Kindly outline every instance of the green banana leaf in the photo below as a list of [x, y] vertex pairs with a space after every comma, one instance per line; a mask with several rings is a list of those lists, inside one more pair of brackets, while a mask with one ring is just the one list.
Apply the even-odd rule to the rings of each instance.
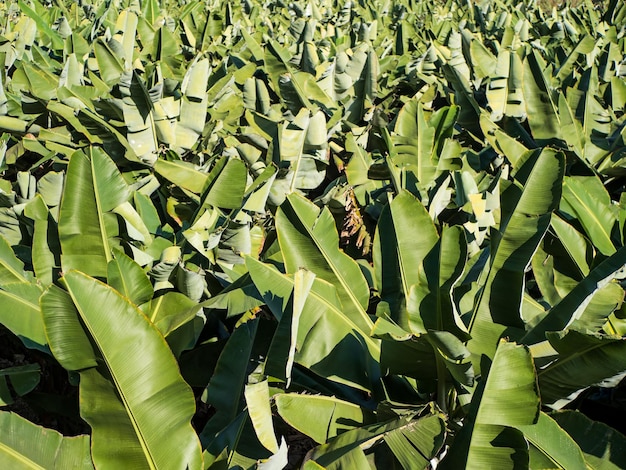
[[141, 267], [132, 259], [120, 251], [114, 251], [114, 258], [107, 264], [107, 279], [110, 286], [114, 288], [134, 304], [141, 305], [150, 300], [154, 294], [152, 285], [148, 277]]
[[258, 439], [264, 446], [268, 450], [275, 454], [280, 450], [276, 439], [275, 432], [272, 420], [272, 412], [270, 402], [270, 393], [267, 380], [253, 384], [249, 384], [245, 386], [244, 394], [250, 417]]
[[[410, 293], [410, 287], [420, 282], [418, 268], [436, 245], [439, 239], [436, 228], [430, 216], [420, 201], [407, 191], [402, 191], [383, 211], [380, 216], [374, 240], [373, 257], [375, 272], [375, 284], [380, 294], [381, 300], [389, 306], [391, 318], [407, 331], [411, 331], [410, 320], [405, 313], [406, 298]], [[415, 231], [415, 227], [420, 227], [419, 233]]]
[[561, 212], [577, 219], [583, 227], [594, 246], [604, 255], [609, 256], [615, 253], [616, 249], [611, 239], [611, 234], [614, 226], [617, 221], [617, 215], [611, 203], [609, 194], [597, 177], [579, 177], [573, 176], [564, 178], [563, 195], [560, 205]]
[[432, 330], [443, 331], [455, 334], [459, 338], [465, 340], [469, 339], [466, 329], [459, 316], [452, 299], [452, 291], [454, 286], [461, 277], [465, 268], [467, 256], [467, 244], [464, 230], [458, 226], [444, 226], [440, 238], [432, 251], [428, 253], [422, 262], [423, 276], [419, 276], [419, 282], [411, 287], [408, 298], [407, 309], [412, 333], [426, 333]]
[[[383, 423], [373, 424], [345, 432], [323, 445], [314, 448], [310, 455], [312, 460], [307, 462], [303, 468], [312, 470], [322, 468], [337, 470], [343, 468], [353, 470], [370, 467], [364, 450], [375, 453], [387, 454], [389, 450], [405, 470], [414, 469], [424, 469], [428, 467], [430, 459], [436, 455], [443, 444], [445, 437], [445, 422], [440, 414], [431, 414], [416, 419], [410, 414]], [[372, 449], [372, 444], [382, 439], [387, 446], [378, 445]]]
[[[370, 328], [362, 329], [342, 306], [335, 287], [318, 277], [314, 282], [299, 319], [294, 361], [321, 376], [363, 390], [371, 391], [381, 376], [379, 363], [380, 351], [379, 341], [369, 337]], [[247, 256], [246, 264], [253, 282], [276, 318], [282, 323], [283, 318], [289, 319], [292, 308], [289, 304], [295, 285], [294, 279], [270, 266]], [[280, 323], [277, 332], [283, 331]], [[285, 317], [285, 311], [290, 312]]]
[[21, 282], [27, 282], [28, 280], [26, 272], [24, 270], [24, 264], [16, 256], [10, 245], [4, 236], [0, 235], [0, 286], [8, 283]]
[[335, 437], [345, 432], [370, 423], [372, 418], [371, 414], [356, 405], [333, 397], [317, 396], [303, 394], [288, 393], [275, 396], [276, 409], [278, 413], [288, 424], [322, 445]]
[[588, 300], [598, 289], [613, 279], [626, 263], [626, 247], [622, 247], [614, 254], [602, 262], [595, 268], [580, 282], [536, 324], [531, 328], [521, 340], [524, 344], [531, 345], [545, 341], [547, 332], [563, 330], [579, 313], [580, 309], [585, 307]]
[[540, 403], [535, 371], [530, 353], [526, 347], [503, 341], [499, 343], [492, 364], [485, 357], [482, 369], [482, 380], [473, 394], [469, 413], [464, 421], [464, 425], [457, 435], [448, 454], [441, 463], [443, 468], [467, 469], [492, 468], [506, 469], [511, 468], [528, 468], [529, 460], [528, 445], [521, 431], [513, 428], [522, 425], [531, 425], [537, 422], [540, 410]]
[[241, 207], [246, 187], [246, 182], [247, 172], [245, 164], [241, 160], [222, 158], [216, 164], [207, 177], [203, 191], [201, 207], [199, 213], [207, 206], [217, 207], [227, 209], [237, 209]]
[[546, 405], [556, 409], [560, 409], [572, 400], [582, 391], [590, 386], [600, 384], [607, 386], [615, 386], [626, 372], [626, 361], [624, 357], [624, 349], [626, 344], [622, 338], [596, 334], [586, 334], [573, 330], [565, 330], [560, 332], [552, 332], [547, 334], [550, 344], [558, 354], [555, 360], [544, 368], [538, 371], [538, 378], [542, 401]]
[[526, 110], [523, 93], [522, 94], [523, 70], [522, 60], [517, 52], [506, 50], [500, 50], [498, 55], [496, 68], [490, 76], [490, 80], [487, 86], [486, 96], [491, 112], [490, 118], [495, 122], [499, 121], [505, 116], [509, 116], [521, 119], [526, 117]]
[[424, 106], [417, 100], [413, 99], [406, 104], [399, 112], [394, 131], [391, 137], [393, 144], [391, 159], [397, 165], [412, 170], [421, 186], [428, 187], [440, 173], [439, 163], [445, 143], [451, 136], [460, 110], [457, 106], [443, 108], [427, 116]]
[[307, 296], [310, 294], [311, 288], [315, 279], [315, 275], [311, 272], [300, 268], [294, 275], [294, 280], [293, 292], [291, 298], [291, 309], [288, 308], [283, 311], [280, 321], [270, 345], [264, 367], [264, 373], [285, 380], [288, 388], [290, 386], [298, 339], [298, 335], [300, 320]]
[[202, 193], [207, 181], [207, 174], [199, 171], [190, 164], [182, 161], [170, 161], [159, 159], [155, 163], [154, 168], [156, 172], [169, 181], [179, 186], [196, 194]]
[[180, 107], [180, 115], [176, 124], [176, 144], [175, 148], [181, 152], [192, 148], [203, 133], [207, 112], [207, 106], [208, 104], [206, 90], [210, 72], [209, 60], [205, 58], [201, 59], [199, 55], [188, 69], [181, 85], [181, 91], [183, 95]]
[[[47, 335], [52, 342], [51, 348], [60, 361], [81, 367], [81, 413], [92, 427], [92, 455], [97, 466], [133, 461], [136, 468], [153, 468], [186, 466], [191, 469], [201, 468], [200, 444], [190, 423], [195, 407], [191, 390], [181, 377], [174, 357], [158, 331], [138, 309], [114, 289], [78, 271], [70, 271], [62, 278], [75, 309], [67, 308], [67, 296], [57, 293], [46, 301], [46, 296], [42, 299]], [[64, 324], [72, 325], [71, 336], [65, 333]], [[93, 368], [94, 357], [98, 357], [98, 366]], [[126, 345], [125, 349], [118, 348], [120, 340]], [[159, 414], [154, 414], [154, 408], [158, 404]], [[101, 314], [104, 305], [108, 314]], [[163, 420], [167, 420], [168, 426], [163, 426]], [[143, 352], [132, 351], [138, 348]]]
[[539, 142], [549, 143], [555, 141], [561, 140], [561, 125], [557, 111], [557, 107], [551, 94], [551, 89], [544, 75], [544, 71], [546, 67], [545, 61], [541, 57], [536, 51], [532, 51], [524, 60], [523, 87], [523, 94], [526, 105], [526, 113], [528, 117], [528, 122], [532, 132], [533, 138]]
[[617, 470], [626, 467], [626, 437], [603, 423], [594, 421], [577, 411], [561, 411], [551, 413], [551, 418], [574, 439], [582, 451], [588, 468], [603, 470]]
[[[20, 397], [29, 393], [39, 384], [41, 376], [41, 370], [39, 364], [28, 364], [21, 366], [17, 366], [0, 369], [0, 406], [10, 405], [14, 403], [14, 397]], [[13, 392], [9, 387], [9, 382]]]
[[318, 277], [336, 286], [345, 313], [358, 328], [358, 331], [369, 332], [373, 324], [366, 311], [369, 298], [369, 288], [358, 264], [339, 249], [339, 239], [333, 217], [327, 209], [321, 211], [313, 204], [300, 195], [290, 194], [276, 213], [276, 227], [278, 238], [285, 262], [287, 273], [294, 273], [300, 268], [304, 268], [312, 272]]
[[326, 119], [322, 110], [312, 114], [306, 109], [301, 109], [293, 121], [284, 123], [281, 129], [281, 143], [280, 147], [281, 161], [289, 162], [293, 174], [289, 190], [301, 189], [305, 190], [314, 189], [320, 185], [324, 179], [327, 156]]
[[[212, 441], [219, 441], [220, 436], [226, 428], [233, 425], [238, 419], [243, 408], [242, 400], [248, 375], [247, 367], [250, 361], [250, 355], [258, 326], [258, 320], [250, 320], [235, 329], [221, 353], [211, 380], [206, 389], [206, 402], [216, 408], [217, 412], [207, 423], [199, 436], [204, 447], [212, 448]], [[224, 449], [220, 448], [218, 453]]]
[[124, 119], [127, 129], [127, 138], [135, 153], [140, 160], [146, 164], [153, 165], [157, 158], [157, 152], [159, 148], [153, 105], [145, 85], [134, 70], [125, 70], [120, 77], [119, 87], [122, 98], [122, 107], [124, 115]]
[[39, 300], [42, 290], [38, 285], [27, 282], [18, 282], [3, 285], [0, 289], [0, 301], [2, 304], [2, 309], [0, 309], [0, 322], [14, 334], [28, 347], [37, 349], [44, 352], [48, 352], [47, 341], [44, 330], [44, 325], [41, 318], [41, 312], [39, 306]]
[[61, 259], [63, 270], [78, 269], [92, 276], [105, 278], [107, 274], [107, 263], [113, 259], [112, 250], [113, 244], [111, 238], [115, 236], [119, 230], [117, 221], [111, 211], [129, 199], [130, 192], [118, 169], [110, 158], [99, 147], [91, 147], [86, 154], [79, 150], [72, 155], [68, 168], [59, 217], [59, 238], [62, 252]]
[[38, 426], [28, 421], [15, 413], [0, 411], [0, 428], [4, 429], [0, 440], [0, 463], [3, 467], [17, 470], [36, 469], [68, 468], [77, 469], [93, 469], [90, 453], [89, 436], [65, 437], [55, 431]]
[[551, 416], [541, 412], [537, 423], [531, 425], [517, 426], [518, 429], [523, 432], [525, 437], [529, 443], [529, 451], [530, 457], [529, 468], [585, 469], [587, 466], [582, 451], [576, 442]]
[[521, 305], [523, 296], [525, 268], [530, 264], [531, 258], [549, 226], [552, 211], [556, 209], [561, 193], [561, 188], [564, 169], [564, 158], [562, 154], [550, 149], [545, 149], [535, 153], [535, 158], [528, 159], [517, 173], [519, 181], [510, 185], [502, 195], [503, 214], [499, 229], [499, 236], [492, 242], [491, 259], [485, 270], [485, 280], [477, 299], [470, 324], [469, 331], [472, 338], [468, 344], [468, 348], [475, 356], [475, 368], [481, 354], [493, 355], [499, 338], [507, 328], [524, 329], [524, 324], [521, 318]]

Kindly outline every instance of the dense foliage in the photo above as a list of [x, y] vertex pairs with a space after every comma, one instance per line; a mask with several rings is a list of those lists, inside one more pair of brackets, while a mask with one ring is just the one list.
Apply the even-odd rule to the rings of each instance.
[[[541, 9], [534, 0], [394, 0], [261, 2], [124, 0], [49, 2], [19, 0], [0, 3], [0, 293], [0, 323], [32, 351], [36, 360], [0, 370], [0, 403], [36, 403], [58, 419], [84, 420], [91, 432], [70, 438], [8, 411], [0, 411], [0, 458], [3, 468], [279, 468], [289, 465], [308, 469], [421, 468], [626, 468], [626, 437], [566, 406], [588, 387], [614, 387], [626, 374], [625, 240], [626, 208], [626, 5], [618, 0]], [[62, 371], [58, 398], [37, 399], [37, 386], [49, 370]]]

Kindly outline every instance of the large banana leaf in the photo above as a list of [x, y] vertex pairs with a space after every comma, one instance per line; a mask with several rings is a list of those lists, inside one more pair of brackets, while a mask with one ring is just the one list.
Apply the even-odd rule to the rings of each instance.
[[[500, 50], [497, 59], [497, 63], [495, 69], [492, 74], [487, 88], [486, 95], [491, 111], [491, 120], [496, 121], [501, 120], [505, 115], [517, 118], [524, 118], [526, 114], [522, 85], [523, 65], [519, 54], [514, 51], [504, 50]], [[481, 50], [479, 47], [474, 50]]]
[[127, 131], [127, 138], [135, 153], [141, 161], [151, 165], [156, 161], [159, 144], [157, 137], [156, 126], [153, 105], [145, 85], [135, 72], [130, 70], [125, 70], [121, 76], [119, 85], [122, 96], [122, 104]]
[[78, 269], [92, 276], [105, 278], [107, 274], [107, 263], [113, 259], [111, 238], [115, 236], [118, 230], [116, 217], [110, 212], [130, 198], [130, 192], [118, 169], [110, 158], [99, 147], [90, 147], [88, 154], [78, 151], [72, 155], [68, 168], [59, 217], [59, 236], [62, 253], [61, 258], [63, 270]]
[[626, 361], [624, 351], [626, 344], [623, 338], [585, 334], [572, 330], [563, 332], [547, 333], [551, 346], [558, 352], [558, 357], [546, 367], [538, 372], [538, 379], [543, 403], [557, 409], [561, 408], [572, 400], [582, 391], [589, 386], [603, 383], [607, 386], [615, 386], [626, 373]]
[[372, 447], [377, 442], [384, 441], [392, 453], [392, 462], [399, 462], [401, 467], [406, 470], [427, 468], [431, 458], [435, 456], [443, 444], [445, 436], [445, 423], [440, 414], [432, 414], [413, 420], [414, 413], [382, 423], [373, 424], [345, 432], [329, 442], [314, 449], [310, 455], [312, 461], [307, 462], [303, 468], [312, 470], [321, 468], [336, 469], [346, 468], [353, 470], [370, 467], [364, 451], [381, 454], [381, 461], [385, 461], [389, 451], [384, 446]]
[[[364, 329], [355, 322], [342, 306], [334, 286], [320, 279], [315, 279], [299, 317], [295, 355], [294, 359], [296, 363], [309, 368], [318, 375], [365, 390], [372, 390], [380, 377], [380, 368], [378, 362], [380, 355], [380, 346], [378, 341], [369, 336], [370, 328]], [[278, 272], [275, 268], [248, 257], [245, 261], [255, 285], [276, 318], [282, 320], [286, 309], [291, 309], [289, 302], [295, 283], [292, 277]]]
[[[175, 359], [158, 331], [136, 307], [112, 288], [78, 271], [70, 271], [62, 278], [75, 308], [69, 309], [66, 301], [42, 302], [48, 337], [53, 341], [52, 349], [59, 358], [64, 357], [90, 368], [81, 373], [81, 404], [83, 415], [92, 427], [92, 451], [97, 466], [116, 465], [122, 461], [133, 462], [134, 468], [170, 468], [187, 467], [191, 469], [201, 468], [200, 445], [189, 420], [195, 411], [194, 400], [190, 389], [180, 375]], [[95, 368], [80, 357], [93, 355], [95, 350], [99, 366]], [[72, 324], [72, 336], [65, 336], [63, 329], [65, 324]], [[81, 339], [77, 314], [85, 330]], [[119, 349], [120, 341], [127, 347]]]
[[524, 434], [529, 443], [529, 451], [530, 457], [529, 468], [541, 468], [582, 469], [586, 468], [585, 459], [581, 450], [569, 434], [563, 429], [548, 415], [541, 411], [537, 423], [531, 425], [517, 426]]
[[[60, 256], [60, 248], [58, 232], [58, 224], [48, 209], [41, 194], [39, 194], [27, 204], [24, 209], [24, 214], [28, 217], [34, 220], [34, 229], [32, 245], [32, 260], [33, 268], [38, 280], [44, 285], [48, 285], [52, 283], [61, 267]], [[58, 185], [58, 189], [62, 191], [62, 182]]]
[[447, 139], [452, 136], [453, 131], [459, 111], [458, 107], [443, 108], [428, 116], [423, 106], [418, 100], [412, 99], [399, 111], [394, 132], [391, 138], [393, 143], [392, 160], [396, 165], [412, 170], [423, 188], [429, 186], [440, 172], [439, 163]]
[[39, 364], [28, 364], [23, 366], [16, 366], [0, 369], [0, 406], [12, 405], [15, 401], [15, 398], [24, 396], [33, 390], [39, 384], [41, 376], [41, 370]]
[[604, 255], [609, 256], [615, 253], [616, 249], [611, 239], [611, 234], [614, 226], [617, 221], [617, 215], [611, 203], [610, 196], [597, 177], [568, 177], [564, 179], [563, 190], [563, 198], [560, 204], [561, 211], [579, 220], [594, 246]]
[[244, 392], [249, 414], [257, 436], [259, 440], [264, 446], [274, 454], [278, 452], [279, 448], [276, 438], [272, 418], [272, 413], [270, 401], [270, 394], [267, 380], [247, 385]]
[[468, 344], [469, 350], [478, 357], [482, 354], [493, 355], [498, 339], [508, 327], [522, 329], [524, 325], [521, 318], [521, 306], [524, 288], [524, 275], [534, 253], [549, 226], [552, 211], [557, 207], [561, 194], [561, 188], [564, 169], [564, 159], [562, 154], [550, 149], [545, 149], [528, 160], [517, 174], [520, 180], [510, 185], [502, 195], [503, 214], [498, 236], [492, 243], [491, 258], [486, 270], [485, 283], [478, 296], [470, 325], [470, 333], [472, 338]]
[[345, 313], [357, 327], [359, 331], [369, 332], [373, 324], [366, 312], [369, 298], [369, 288], [358, 264], [339, 249], [339, 239], [333, 217], [327, 209], [321, 211], [313, 204], [301, 196], [291, 193], [276, 214], [276, 228], [287, 272], [294, 273], [301, 267], [313, 272], [318, 277], [336, 286]]
[[114, 259], [109, 262], [107, 266], [107, 277], [109, 285], [114, 288], [136, 305], [141, 305], [150, 300], [154, 292], [149, 278], [137, 263], [129, 257], [120, 251], [116, 251]]
[[291, 299], [291, 309], [287, 308], [282, 313], [279, 324], [277, 328], [269, 348], [264, 368], [265, 373], [285, 380], [288, 388], [291, 382], [296, 350], [298, 343], [298, 333], [300, 320], [306, 299], [309, 295], [315, 276], [312, 272], [300, 269], [294, 274], [294, 284]]
[[274, 397], [278, 414], [291, 426], [314, 439], [318, 443], [322, 444], [342, 433], [368, 423], [371, 418], [370, 414], [358, 406], [332, 397], [316, 396], [301, 394], [281, 394]]
[[512, 427], [523, 425], [531, 425], [538, 421], [540, 406], [535, 372], [530, 352], [523, 346], [501, 341], [490, 366], [488, 360], [484, 359], [482, 380], [473, 394], [469, 414], [442, 464], [444, 468], [464, 469], [502, 468], [528, 468], [529, 458], [527, 443], [522, 433]]
[[532, 51], [526, 58], [524, 62], [524, 67], [523, 94], [526, 105], [526, 113], [528, 116], [528, 120], [534, 139], [543, 142], [549, 142], [561, 139], [561, 126], [557, 112], [557, 108], [552, 95], [552, 91], [544, 74], [546, 63], [536, 51]]
[[626, 262], [626, 247], [622, 247], [614, 254], [602, 262], [594, 269], [580, 282], [538, 322], [530, 329], [522, 339], [522, 343], [530, 345], [545, 341], [547, 332], [564, 330], [580, 313], [581, 309], [585, 308], [590, 299], [598, 289], [604, 286], [620, 272]]
[[0, 464], [3, 468], [19, 470], [52, 469], [93, 469], [90, 453], [89, 436], [65, 437], [57, 432], [31, 423], [17, 414], [1, 411], [0, 416], [0, 427], [3, 431], [0, 437]]
[[[408, 331], [412, 331], [404, 310], [406, 299], [409, 295], [411, 286], [418, 284], [420, 280], [418, 268], [437, 243], [439, 238], [435, 227], [430, 216], [420, 201], [407, 191], [402, 191], [383, 211], [379, 219], [374, 241], [374, 251], [373, 255], [376, 284], [382, 300], [388, 304], [392, 319]], [[419, 226], [418, 232], [414, 229]]]
[[46, 337], [44, 331], [44, 325], [41, 318], [41, 312], [39, 306], [39, 297], [42, 292], [41, 288], [35, 284], [25, 282], [5, 284], [0, 290], [0, 301], [2, 305], [2, 309], [0, 309], [0, 322], [14, 334], [20, 338], [28, 347], [35, 348], [48, 353]]
[[242, 409], [241, 399], [248, 376], [247, 366], [250, 361], [250, 355], [258, 326], [258, 321], [248, 321], [237, 328], [230, 337], [221, 354], [210, 382], [206, 390], [206, 401], [216, 408], [217, 412], [208, 422], [200, 436], [203, 442], [210, 446], [211, 441], [217, 439], [220, 432], [232, 424], [236, 420]]
[[407, 307], [412, 333], [425, 333], [430, 330], [436, 330], [452, 333], [464, 340], [469, 339], [465, 327], [460, 319], [452, 298], [452, 291], [455, 284], [461, 277], [465, 268], [467, 253], [467, 244], [465, 234], [461, 227], [443, 227], [441, 236], [434, 248], [423, 260], [423, 269], [419, 271], [425, 275], [419, 277], [419, 282], [410, 289]]
[[550, 415], [576, 442], [582, 451], [588, 468], [603, 470], [617, 470], [626, 467], [626, 437], [603, 423], [594, 421], [578, 411], [568, 410], [570, 411], [555, 412]]
[[210, 72], [209, 60], [205, 58], [201, 59], [199, 57], [191, 65], [188, 70], [181, 85], [181, 91], [183, 95], [180, 107], [180, 115], [176, 125], [176, 146], [181, 152], [192, 148], [200, 137], [204, 128], [207, 111], [207, 97], [206, 90]]
[[26, 282], [28, 279], [24, 270], [24, 264], [17, 258], [10, 245], [4, 237], [0, 234], [0, 285], [16, 282]]

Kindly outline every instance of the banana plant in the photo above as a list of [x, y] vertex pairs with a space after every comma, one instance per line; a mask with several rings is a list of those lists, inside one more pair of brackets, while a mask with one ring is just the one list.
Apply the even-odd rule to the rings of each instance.
[[[622, 26], [626, 13], [623, 2], [608, 0], [598, 10], [589, 0], [545, 10], [533, 2], [400, 1], [392, 2], [241, 2], [117, 1], [49, 2], [14, 0], [0, 4], [0, 322], [20, 352], [0, 370], [0, 460], [8, 468], [283, 468], [289, 464], [303, 468], [623, 468], [623, 435], [582, 415], [584, 401], [617, 389], [624, 374], [624, 285], [626, 200], [623, 196], [625, 101]], [[73, 438], [39, 424], [68, 432], [64, 419], [78, 424]]]

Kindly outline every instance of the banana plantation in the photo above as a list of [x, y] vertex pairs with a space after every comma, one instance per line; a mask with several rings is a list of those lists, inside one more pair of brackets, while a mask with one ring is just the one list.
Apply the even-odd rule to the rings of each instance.
[[0, 0], [0, 467], [6, 469], [303, 469], [307, 470], [422, 469], [625, 469], [626, 465], [626, 189], [626, 5], [622, 0], [547, 2], [532, 0], [202, 0]]

